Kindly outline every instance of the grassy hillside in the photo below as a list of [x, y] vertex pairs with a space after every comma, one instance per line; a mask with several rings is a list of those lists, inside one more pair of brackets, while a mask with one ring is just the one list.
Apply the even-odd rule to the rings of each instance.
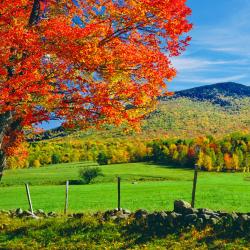
[[[111, 209], [117, 207], [117, 190], [116, 177], [120, 175], [122, 179], [121, 188], [121, 203], [122, 207], [132, 210], [143, 208], [150, 210], [157, 210], [172, 209], [174, 199], [181, 199], [190, 201], [192, 188], [193, 171], [186, 169], [177, 169], [170, 166], [153, 165], [142, 163], [135, 163], [131, 164], [121, 164], [105, 166], [101, 167], [105, 177], [98, 177], [91, 185], [71, 185], [69, 190], [69, 207], [70, 211], [91, 211]], [[31, 183], [30, 189], [34, 208], [36, 209], [40, 208], [49, 211], [53, 210], [62, 212], [64, 206], [65, 186], [57, 184], [62, 183], [69, 179], [78, 179], [78, 174], [79, 168], [93, 163], [65, 164], [38, 169], [10, 170], [6, 171], [3, 179], [3, 183], [0, 187], [0, 209], [10, 209], [20, 207], [26, 209], [28, 206], [25, 190], [24, 183], [27, 182]], [[250, 196], [249, 198], [250, 187], [249, 183], [250, 177], [250, 173], [218, 173], [200, 172], [198, 177], [197, 196], [196, 203], [197, 207], [206, 207], [218, 210], [226, 210], [249, 211]]]

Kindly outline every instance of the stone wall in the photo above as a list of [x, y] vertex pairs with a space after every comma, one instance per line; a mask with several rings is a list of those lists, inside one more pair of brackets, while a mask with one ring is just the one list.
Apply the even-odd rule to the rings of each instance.
[[[192, 208], [190, 204], [182, 200], [176, 200], [174, 203], [174, 210], [172, 211], [149, 212], [141, 209], [134, 212], [124, 209], [119, 210], [117, 209], [111, 210], [104, 212], [99, 212], [92, 215], [103, 221], [113, 221], [117, 223], [121, 221], [127, 220], [133, 229], [134, 230], [145, 232], [150, 232], [150, 234], [164, 234], [168, 232], [177, 232], [194, 227], [200, 230], [206, 227], [210, 227], [221, 232], [250, 234], [250, 213], [240, 213], [234, 212], [230, 213], [221, 211], [215, 211], [205, 208]], [[24, 211], [19, 208], [19, 209], [7, 211], [0, 211], [0, 214], [6, 214], [11, 217], [16, 218], [28, 218], [38, 219], [63, 216], [54, 212], [46, 213], [42, 210], [35, 211], [33, 215], [30, 211]], [[70, 218], [81, 218], [85, 216], [84, 212], [66, 215]]]

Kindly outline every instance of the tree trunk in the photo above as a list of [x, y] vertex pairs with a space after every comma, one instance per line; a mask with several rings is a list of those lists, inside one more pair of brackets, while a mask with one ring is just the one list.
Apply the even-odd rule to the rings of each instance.
[[8, 111], [0, 115], [0, 182], [3, 174], [3, 171], [6, 166], [6, 155], [4, 151], [4, 147], [3, 142], [4, 137], [9, 127], [12, 122], [13, 116], [11, 111]]
[[3, 175], [4, 168], [6, 167], [6, 156], [4, 152], [5, 151], [0, 150], [0, 183]]
[[[12, 111], [8, 111], [0, 115], [0, 182], [2, 177], [4, 168], [6, 167], [6, 159], [7, 157], [5, 151], [7, 148], [11, 147], [14, 142], [16, 141], [18, 135], [19, 134], [14, 132], [21, 132], [22, 128], [21, 124], [22, 120], [20, 118], [16, 120], [13, 116], [13, 112]], [[9, 141], [4, 143], [4, 139], [5, 135], [9, 137]]]
[[0, 114], [0, 151], [3, 147], [2, 146], [3, 139], [6, 132], [9, 126], [12, 122], [13, 116], [11, 111], [7, 111], [4, 113]]
[[[13, 121], [13, 112], [11, 111], [7, 111], [4, 113], [0, 114], [0, 183], [2, 178], [4, 169], [6, 166], [6, 154], [4, 148], [6, 148], [6, 145], [3, 145], [3, 140], [6, 135], [6, 133], [11, 132], [17, 130], [21, 130], [20, 125], [20, 120]], [[29, 26], [32, 26], [37, 24], [39, 20], [40, 16], [40, 0], [34, 0], [33, 2], [33, 6], [32, 11], [30, 15], [29, 22], [28, 21]], [[8, 68], [8, 77], [10, 78], [14, 76], [14, 68]]]

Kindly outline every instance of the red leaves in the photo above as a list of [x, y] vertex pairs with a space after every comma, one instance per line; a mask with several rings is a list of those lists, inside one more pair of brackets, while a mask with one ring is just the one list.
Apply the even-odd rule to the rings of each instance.
[[[155, 1], [143, 0], [126, 0], [122, 3], [117, 1], [94, 0], [79, 1], [77, 6], [70, 1], [40, 0], [41, 14], [48, 7], [48, 19], [40, 19], [37, 26], [27, 26], [34, 0], [16, 0], [14, 5], [12, 0], [3, 0], [0, 4], [0, 114], [12, 109], [16, 118], [22, 120], [22, 126], [28, 126], [45, 120], [49, 120], [51, 116], [68, 121], [68, 126], [91, 126], [106, 123], [120, 124], [127, 121], [133, 125], [154, 108], [157, 96], [166, 92], [166, 80], [171, 80], [176, 74], [167, 55], [175, 56], [180, 54], [188, 44], [191, 38], [182, 36], [192, 28], [187, 20], [187, 16], [191, 13], [184, 0], [159, 0]], [[72, 25], [72, 19], [78, 15], [79, 24]]]

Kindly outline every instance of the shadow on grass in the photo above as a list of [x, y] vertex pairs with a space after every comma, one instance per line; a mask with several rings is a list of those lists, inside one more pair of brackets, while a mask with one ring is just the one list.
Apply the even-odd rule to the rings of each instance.
[[104, 221], [101, 217], [99, 218], [89, 216], [80, 219], [68, 218], [45, 219], [41, 221], [28, 220], [24, 221], [13, 219], [13, 225], [6, 229], [4, 233], [0, 231], [0, 244], [4, 243], [1, 239], [12, 242], [17, 242], [21, 239], [26, 245], [32, 242], [36, 242], [45, 247], [56, 241], [63, 243], [65, 247], [73, 241], [81, 241], [97, 243], [107, 246], [115, 241], [123, 244], [122, 249], [130, 249], [137, 245], [147, 244], [156, 240], [166, 240], [167, 238], [176, 242], [185, 241], [190, 241], [201, 244], [203, 243], [209, 246], [214, 246], [219, 239], [222, 242], [233, 243], [239, 240], [249, 242], [249, 236], [246, 232], [244, 233], [234, 232], [234, 230], [228, 231], [218, 231], [207, 228], [203, 228], [202, 230], [197, 230], [193, 228], [189, 229], [171, 230], [164, 226], [146, 227], [142, 225], [136, 225], [131, 221], [123, 221], [119, 222], [109, 221]]
[[125, 242], [129, 242], [125, 245], [125, 249], [129, 249], [136, 245], [145, 245], [155, 240], [164, 240], [168, 237], [172, 237], [170, 239], [174, 240], [179, 243], [183, 239], [189, 241], [194, 241], [204, 246], [204, 242], [208, 246], [213, 247], [210, 249], [218, 249], [215, 245], [220, 243], [223, 247], [226, 241], [228, 243], [233, 243], [237, 242], [242, 241], [246, 243], [250, 243], [250, 236], [249, 232], [241, 232], [233, 230], [218, 231], [211, 228], [207, 227], [201, 229], [189, 228], [185, 228], [178, 230], [167, 230], [163, 228], [156, 228], [158, 227], [152, 229], [146, 228], [141, 227], [136, 229], [131, 225], [125, 228], [124, 227], [123, 237], [126, 239]]
[[195, 168], [190, 166], [186, 166], [184, 167], [185, 166], [175, 165], [170, 163], [156, 162], [158, 163], [152, 162], [145, 162], [145, 165], [153, 166], [157, 166], [161, 168], [172, 169], [179, 170], [177, 169], [182, 170], [192, 170]]

